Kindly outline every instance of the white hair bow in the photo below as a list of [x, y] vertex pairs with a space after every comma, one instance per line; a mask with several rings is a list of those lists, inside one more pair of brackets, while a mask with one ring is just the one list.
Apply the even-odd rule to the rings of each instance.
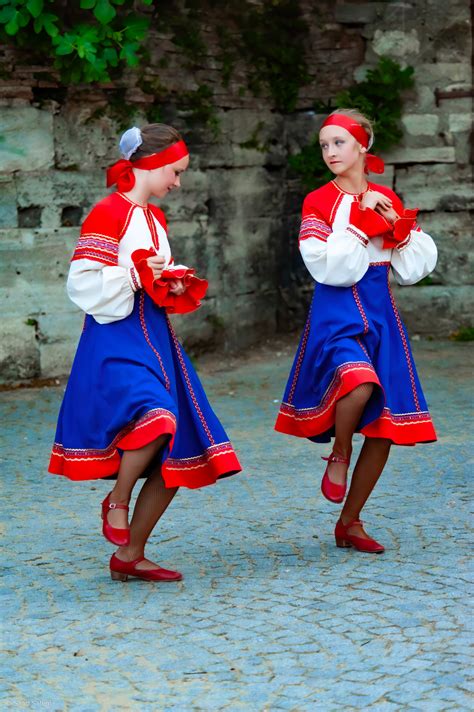
[[140, 129], [137, 127], [132, 127], [124, 132], [120, 140], [119, 147], [122, 155], [127, 161], [139, 147], [143, 142], [143, 141]]

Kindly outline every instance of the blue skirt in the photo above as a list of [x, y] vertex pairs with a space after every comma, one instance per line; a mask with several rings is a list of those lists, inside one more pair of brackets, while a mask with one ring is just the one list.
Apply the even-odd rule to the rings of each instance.
[[334, 435], [335, 411], [337, 401], [362, 383], [372, 382], [376, 386], [356, 430], [369, 437], [386, 438], [397, 444], [409, 445], [437, 440], [436, 435], [417, 374], [407, 334], [394, 300], [389, 281], [390, 262], [371, 265], [362, 279], [353, 287], [335, 287], [317, 283], [308, 317], [291, 371], [277, 419], [275, 429], [280, 432], [310, 439], [316, 442], [329, 442]]
[[185, 486], [191, 489], [211, 484], [219, 478], [238, 473], [241, 468], [232, 446], [221, 424], [211, 408], [199, 379], [175, 334], [164, 310], [156, 306], [143, 290], [136, 293], [133, 311], [127, 318], [107, 324], [99, 324], [92, 316], [87, 315], [61, 408], [49, 468], [51, 473], [65, 476], [73, 480], [87, 480], [117, 476], [123, 451], [138, 449], [163, 435], [168, 435], [168, 443], [161, 453], [163, 478], [167, 487]]

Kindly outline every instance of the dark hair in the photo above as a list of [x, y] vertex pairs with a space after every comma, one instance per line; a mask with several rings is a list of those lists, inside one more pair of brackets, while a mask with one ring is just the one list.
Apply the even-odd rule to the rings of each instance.
[[133, 162], [142, 158], [161, 151], [182, 139], [178, 131], [169, 125], [156, 123], [146, 125], [140, 129], [143, 141], [137, 150], [131, 155], [129, 160]]

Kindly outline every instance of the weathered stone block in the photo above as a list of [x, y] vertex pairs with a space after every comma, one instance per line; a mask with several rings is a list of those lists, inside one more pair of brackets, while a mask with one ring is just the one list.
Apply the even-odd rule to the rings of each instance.
[[455, 113], [453, 114], [449, 114], [449, 130], [453, 132], [459, 132], [470, 131], [472, 127], [473, 116], [472, 113]]
[[35, 334], [35, 321], [27, 322], [27, 317], [18, 315], [10, 317], [2, 315], [0, 346], [0, 383], [6, 383], [34, 378], [40, 376], [40, 353]]
[[385, 168], [384, 173], [379, 175], [377, 174], [370, 174], [370, 181], [374, 183], [388, 187], [393, 189], [394, 183], [395, 169], [393, 165], [386, 165]]
[[408, 133], [414, 136], [434, 136], [438, 130], [439, 122], [439, 117], [434, 114], [406, 114], [402, 120], [403, 125]]
[[35, 318], [40, 314], [54, 314], [68, 300], [65, 290], [66, 279], [69, 267], [69, 262], [77, 237], [77, 229], [67, 228], [54, 231], [48, 230], [0, 230], [0, 250], [2, 266], [2, 276], [0, 292], [1, 309], [3, 314], [22, 315]]
[[455, 163], [455, 152], [454, 147], [450, 146], [438, 147], [428, 147], [422, 148], [411, 148], [403, 147], [395, 148], [383, 154], [384, 159], [387, 163], [396, 164], [405, 164], [418, 163], [422, 164], [431, 163]]
[[450, 212], [469, 209], [473, 205], [472, 184], [472, 172], [470, 167], [462, 167], [455, 165], [445, 165], [440, 164], [431, 166], [414, 166], [406, 168], [396, 168], [396, 190], [404, 200], [406, 206], [418, 207], [424, 211], [439, 210]]
[[378, 2], [369, 2], [371, 3], [345, 4], [336, 5], [334, 9], [334, 15], [336, 22], [343, 24], [360, 24], [362, 25], [374, 22], [382, 17], [385, 4]]
[[470, 286], [414, 286], [394, 288], [397, 303], [405, 323], [410, 334], [419, 334], [426, 337], [439, 338], [446, 338], [461, 328], [473, 325], [474, 301], [474, 289]]
[[41, 372], [43, 378], [68, 375], [80, 336], [85, 314], [69, 301], [56, 304], [56, 311], [38, 316], [38, 326]]
[[16, 187], [14, 182], [8, 174], [0, 174], [0, 228], [12, 228], [17, 227], [18, 223], [17, 202]]
[[420, 42], [416, 28], [406, 32], [399, 30], [390, 30], [384, 31], [377, 29], [375, 32], [372, 44], [373, 51], [379, 56], [387, 56], [393, 58], [406, 60], [409, 57], [416, 56], [420, 50]]
[[42, 227], [56, 228], [61, 226], [61, 217], [63, 208], [77, 206], [84, 208], [84, 218], [94, 203], [104, 197], [109, 192], [105, 186], [104, 174], [98, 171], [88, 173], [73, 171], [52, 171], [47, 174], [41, 173], [25, 174], [21, 173], [16, 176], [17, 201], [19, 207], [26, 208], [33, 205], [39, 205], [44, 206], [42, 211], [41, 222]]
[[45, 170], [53, 166], [54, 160], [54, 149], [52, 113], [31, 107], [23, 107], [19, 108], [3, 108], [0, 117], [0, 134], [5, 140], [1, 147], [0, 154], [0, 172], [22, 171], [29, 172], [39, 170]]
[[474, 250], [472, 218], [468, 211], [447, 213], [438, 211], [419, 214], [419, 221], [422, 229], [433, 237], [438, 249], [438, 261], [435, 271], [430, 277], [437, 283], [451, 285], [474, 284]]

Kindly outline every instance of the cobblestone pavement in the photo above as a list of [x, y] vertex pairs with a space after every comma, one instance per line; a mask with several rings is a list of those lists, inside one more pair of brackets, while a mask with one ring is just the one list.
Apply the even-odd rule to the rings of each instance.
[[199, 368], [211, 398], [242, 458], [246, 472], [202, 491], [181, 491], [151, 540], [149, 555], [184, 572], [183, 583], [159, 585], [135, 580], [124, 584], [110, 581], [107, 567], [112, 548], [100, 535], [99, 504], [109, 487], [105, 482], [74, 483], [45, 473], [62, 387], [11, 391], [2, 394], [6, 441], [3, 460], [6, 577], [2, 608], [6, 618], [3, 637], [7, 652], [1, 705], [6, 710], [142, 711], [245, 710], [250, 712], [360, 710], [470, 710], [467, 676], [470, 637], [468, 606], [468, 461], [473, 449], [467, 436], [472, 394], [469, 390], [469, 344], [415, 343], [418, 365], [440, 438], [438, 444], [394, 449], [384, 475], [365, 512], [368, 530], [388, 546], [385, 554], [377, 557], [335, 548], [332, 532], [339, 511], [320, 496], [321, 459], [328, 448], [277, 434], [271, 431], [294, 349], [294, 338], [225, 367], [222, 360], [204, 359]]

